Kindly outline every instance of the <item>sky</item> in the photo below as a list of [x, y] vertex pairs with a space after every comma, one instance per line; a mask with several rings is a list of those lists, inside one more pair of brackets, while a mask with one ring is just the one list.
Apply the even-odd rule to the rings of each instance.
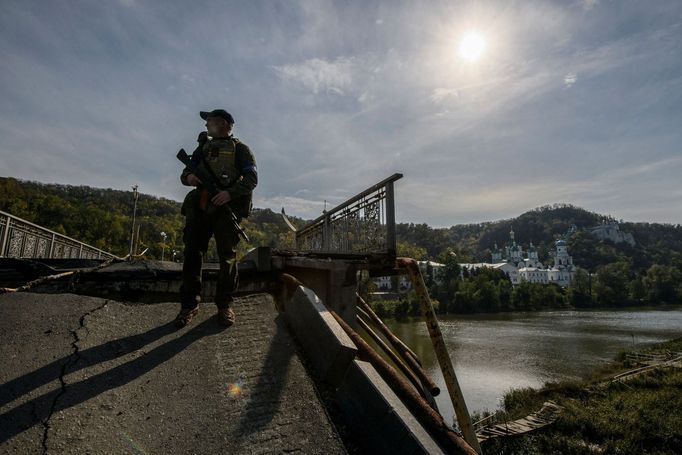
[[[141, 192], [181, 201], [188, 189], [178, 182], [182, 164], [174, 157], [179, 149], [194, 150], [198, 133], [205, 127], [197, 112], [224, 107], [235, 117], [234, 135], [249, 146], [256, 156], [260, 176], [254, 205], [307, 218], [318, 217], [326, 203], [329, 208], [398, 171], [405, 176], [396, 183], [396, 220], [440, 227], [510, 218], [542, 205], [564, 202], [627, 221], [682, 223], [682, 4], [679, 0], [443, 1], [169, 1], [120, 0], [98, 1], [0, 1], [0, 176], [45, 182], [128, 190], [137, 183]], [[474, 47], [461, 44], [474, 37]]]

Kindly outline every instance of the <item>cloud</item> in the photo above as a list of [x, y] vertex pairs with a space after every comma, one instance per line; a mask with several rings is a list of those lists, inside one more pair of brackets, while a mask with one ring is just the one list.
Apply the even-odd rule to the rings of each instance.
[[581, 4], [584, 10], [588, 11], [594, 8], [599, 2], [599, 0], [581, 0]]
[[[624, 166], [608, 170], [600, 174], [597, 178], [592, 181], [591, 187], [598, 186], [600, 191], [608, 191], [609, 188], [620, 187], [623, 183], [628, 182], [635, 183], [644, 181], [648, 178], [655, 180], [657, 175], [668, 172], [679, 173], [682, 169], [682, 157], [671, 157], [658, 160]], [[588, 183], [586, 181], [580, 184], [583, 185]]]
[[340, 57], [332, 62], [317, 58], [307, 60], [301, 63], [278, 66], [272, 66], [278, 77], [283, 81], [300, 85], [316, 94], [323, 93], [334, 93], [342, 95], [350, 90], [353, 79], [352, 75], [355, 63], [353, 58]]
[[[451, 177], [439, 176], [427, 182], [422, 179], [414, 179], [398, 183], [396, 191], [400, 218], [409, 212], [408, 219], [421, 219], [428, 216], [436, 226], [449, 226], [453, 224], [506, 218], [516, 216], [532, 208], [554, 203], [571, 203], [599, 213], [608, 214], [635, 221], [655, 218], [660, 222], [677, 222], [675, 211], [682, 209], [682, 190], [671, 188], [668, 182], [682, 171], [682, 157], [673, 157], [647, 162], [637, 163], [596, 172], [592, 175], [545, 176], [537, 175], [523, 181], [501, 179], [481, 182], [477, 172], [469, 176], [461, 176], [455, 180]], [[663, 207], [677, 207], [664, 215]], [[445, 197], [444, 188], [451, 197]]]
[[457, 98], [459, 93], [458, 89], [440, 88], [436, 88], [431, 95], [430, 98], [434, 103], [438, 104], [449, 98]]
[[276, 211], [280, 208], [284, 208], [287, 214], [293, 215], [307, 219], [314, 219], [321, 215], [325, 207], [324, 201], [304, 199], [305, 198], [282, 195], [267, 197], [258, 196], [257, 193], [253, 204], [258, 207], [268, 207]]
[[189, 84], [195, 85], [196, 83], [196, 79], [193, 77], [187, 74], [182, 74], [180, 77], [181, 80]]

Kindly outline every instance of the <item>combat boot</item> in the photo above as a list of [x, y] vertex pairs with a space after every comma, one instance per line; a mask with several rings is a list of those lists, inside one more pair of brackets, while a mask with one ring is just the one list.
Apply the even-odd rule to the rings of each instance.
[[221, 324], [227, 327], [231, 326], [235, 323], [236, 317], [232, 307], [225, 308], [219, 308], [217, 315], [219, 320]]
[[187, 326], [192, 320], [199, 312], [199, 305], [193, 308], [182, 308], [176, 317], [174, 321], [176, 327], [181, 328]]

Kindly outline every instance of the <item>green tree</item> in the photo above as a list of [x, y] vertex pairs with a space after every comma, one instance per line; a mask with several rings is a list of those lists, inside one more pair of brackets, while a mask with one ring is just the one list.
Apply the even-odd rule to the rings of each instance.
[[630, 281], [628, 288], [629, 298], [634, 302], [645, 302], [647, 295], [647, 291], [645, 286], [643, 277], [641, 275], [637, 275], [635, 278]]
[[449, 312], [460, 313], [475, 313], [477, 310], [480, 295], [476, 286], [472, 281], [466, 280], [461, 282], [452, 299], [449, 306]]
[[593, 286], [595, 297], [599, 305], [606, 306], [624, 306], [628, 304], [628, 287], [631, 277], [630, 267], [628, 263], [622, 262], [617, 262], [600, 267], [597, 271]]
[[460, 266], [458, 262], [456, 254], [449, 249], [442, 257], [441, 263], [444, 265], [436, 273], [436, 284], [432, 285], [430, 292], [432, 296], [441, 302], [447, 307], [447, 311], [451, 311], [450, 305], [459, 287], [460, 275]]
[[678, 303], [680, 300], [679, 287], [682, 277], [682, 273], [677, 269], [673, 267], [654, 264], [648, 269], [644, 278], [643, 283], [646, 295], [646, 300], [650, 303]]
[[533, 283], [531, 285], [531, 297], [530, 305], [531, 309], [558, 308], [565, 306], [566, 300], [562, 288], [558, 285], [554, 283], [549, 284]]
[[532, 307], [530, 305], [531, 301], [532, 289], [533, 288], [532, 284], [526, 281], [522, 281], [513, 289], [511, 297], [511, 306], [513, 310], [522, 311], [528, 310]]
[[411, 258], [417, 260], [423, 260], [427, 257], [427, 253], [426, 249], [418, 246], [412, 243], [405, 241], [397, 241], [397, 256]]
[[567, 291], [567, 298], [569, 303], [575, 307], [580, 308], [586, 308], [593, 305], [592, 292], [592, 278], [589, 273], [584, 269], [579, 267], [574, 274], [570, 285]]
[[511, 304], [513, 288], [510, 279], [500, 280], [497, 284], [497, 292], [499, 296], [499, 303], [501, 311], [508, 311], [512, 309], [512, 302]]

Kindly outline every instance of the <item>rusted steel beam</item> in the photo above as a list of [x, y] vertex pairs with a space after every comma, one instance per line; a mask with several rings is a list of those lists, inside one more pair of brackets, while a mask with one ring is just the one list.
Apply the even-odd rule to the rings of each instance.
[[440, 389], [422, 367], [416, 359], [416, 354], [391, 332], [366, 303], [362, 300], [360, 296], [357, 296], [360, 305], [360, 309], [364, 310], [369, 315], [371, 319], [379, 328], [396, 350], [406, 364], [416, 374], [424, 388], [433, 396], [438, 396], [440, 393]]
[[480, 454], [482, 451], [472, 424], [470, 416], [450, 358], [427, 290], [417, 262], [410, 258], [396, 258], [396, 265], [407, 270], [418, 299], [430, 336], [451, 400], [456, 415], [457, 421], [467, 443]]
[[358, 334], [335, 312], [331, 313], [358, 348], [358, 356], [363, 360], [369, 361], [372, 365], [387, 382], [407, 407], [448, 453], [458, 454], [475, 455], [476, 451], [447, 425], [440, 414], [433, 410], [428, 404], [384, 359], [369, 346], [362, 337]]
[[[377, 325], [371, 317], [363, 308], [358, 306], [356, 309], [359, 315], [361, 315], [366, 322], [370, 325], [376, 328], [378, 327]], [[401, 356], [401, 360], [405, 354], [411, 358], [420, 366], [422, 366], [421, 362], [411, 350], [406, 346], [407, 350], [404, 353], [399, 351], [403, 349], [398, 349], [394, 347], [398, 352]], [[397, 341], [401, 341], [400, 339], [396, 337]], [[385, 337], [387, 335], [382, 332]]]
[[298, 286], [304, 285], [294, 276], [286, 273], [279, 273], [277, 276], [277, 280], [281, 285], [275, 294], [273, 294], [277, 310], [281, 312], [285, 310], [285, 303], [291, 299]]
[[382, 332], [396, 349], [400, 353], [403, 351], [410, 355], [419, 366], [422, 366], [421, 360], [418, 357], [415, 352], [394, 334], [391, 331], [376, 314], [360, 295], [356, 293], [357, 302], [359, 307], [367, 314], [370, 319]]
[[391, 360], [410, 381], [423, 398], [427, 398], [426, 397], [419, 380], [416, 376], [398, 356], [361, 317], [359, 314], [356, 319], [358, 323], [372, 339], [386, 354]]
[[395, 215], [395, 195], [393, 181], [391, 180], [386, 183], [386, 200], [385, 204], [386, 210], [385, 217], [386, 215], [386, 250], [389, 256], [395, 257], [397, 250]]

